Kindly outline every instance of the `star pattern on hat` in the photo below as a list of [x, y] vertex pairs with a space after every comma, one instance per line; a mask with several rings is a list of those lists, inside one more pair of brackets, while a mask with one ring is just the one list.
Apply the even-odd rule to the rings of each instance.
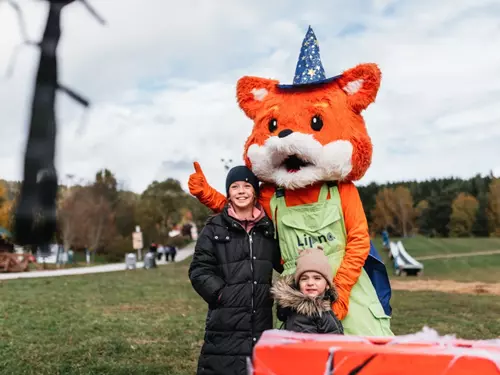
[[304, 38], [301, 49], [297, 65], [293, 83], [296, 84], [305, 84], [312, 83], [326, 79], [325, 72], [321, 62], [319, 46], [317, 39], [310, 25]]

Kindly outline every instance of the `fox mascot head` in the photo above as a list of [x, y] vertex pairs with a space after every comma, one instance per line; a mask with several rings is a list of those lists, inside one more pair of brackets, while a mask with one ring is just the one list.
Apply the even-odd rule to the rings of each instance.
[[371, 163], [372, 153], [372, 144], [361, 113], [370, 103], [374, 102], [380, 85], [381, 73], [376, 64], [362, 64], [346, 71], [342, 74], [331, 78], [326, 78], [319, 54], [319, 48], [313, 30], [309, 28], [303, 43], [293, 84], [284, 86], [276, 80], [245, 76], [238, 80], [237, 87], [237, 98], [240, 107], [254, 123], [253, 129], [245, 144], [243, 156], [246, 164], [261, 181], [270, 183], [289, 189], [298, 189], [320, 181], [353, 181], [362, 178]]

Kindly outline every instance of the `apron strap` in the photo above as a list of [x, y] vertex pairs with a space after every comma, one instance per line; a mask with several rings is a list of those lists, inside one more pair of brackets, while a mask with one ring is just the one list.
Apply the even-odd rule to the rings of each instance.
[[284, 200], [285, 192], [284, 188], [280, 187], [275, 187], [275, 192], [272, 197], [270, 201], [270, 205], [272, 218], [273, 222], [275, 222], [276, 217], [275, 217], [278, 206], [281, 206], [284, 202], [286, 206], [286, 202]]
[[276, 199], [277, 201], [276, 194], [274, 194], [271, 199], [270, 201], [270, 205], [272, 220], [275, 224], [276, 220], [275, 222], [276, 217], [275, 216], [277, 208], [277, 204]]
[[339, 190], [338, 187], [338, 182], [336, 181], [331, 181], [327, 183], [330, 193], [330, 199], [334, 198], [335, 196], [338, 201], [338, 205], [340, 214], [342, 218], [341, 223], [342, 221], [342, 227], [344, 234], [344, 235], [347, 240], [347, 230], [346, 232], [344, 213], [342, 207], [342, 203]]
[[270, 201], [270, 205], [272, 220], [275, 225], [274, 238], [277, 239], [278, 237], [278, 227], [276, 219], [277, 212], [279, 207], [283, 207], [284, 205], [286, 208], [285, 193], [285, 189], [282, 187], [276, 187], [275, 192], [272, 197]]
[[328, 188], [327, 184], [323, 184], [320, 191], [317, 202], [325, 202], [327, 199], [328, 194], [329, 190], [329, 186]]
[[328, 192], [330, 192], [330, 197], [332, 197], [334, 192], [337, 187], [338, 186], [337, 181], [328, 181], [322, 185], [318, 199], [318, 202], [322, 202], [326, 201], [328, 196]]

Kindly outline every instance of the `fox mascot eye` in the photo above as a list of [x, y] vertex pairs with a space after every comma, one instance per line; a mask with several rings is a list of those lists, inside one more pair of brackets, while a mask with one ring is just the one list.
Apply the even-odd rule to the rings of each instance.
[[271, 133], [272, 133], [277, 130], [278, 125], [278, 121], [274, 118], [273, 118], [269, 121], [268, 126], [268, 128]]
[[322, 118], [318, 115], [316, 115], [312, 117], [311, 122], [311, 128], [315, 131], [319, 131], [321, 130], [323, 126], [323, 122]]

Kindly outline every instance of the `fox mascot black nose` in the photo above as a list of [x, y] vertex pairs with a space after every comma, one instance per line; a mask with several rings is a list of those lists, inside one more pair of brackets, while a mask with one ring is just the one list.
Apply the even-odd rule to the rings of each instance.
[[281, 131], [278, 135], [279, 138], [283, 138], [293, 133], [293, 131], [289, 129], [285, 129]]

